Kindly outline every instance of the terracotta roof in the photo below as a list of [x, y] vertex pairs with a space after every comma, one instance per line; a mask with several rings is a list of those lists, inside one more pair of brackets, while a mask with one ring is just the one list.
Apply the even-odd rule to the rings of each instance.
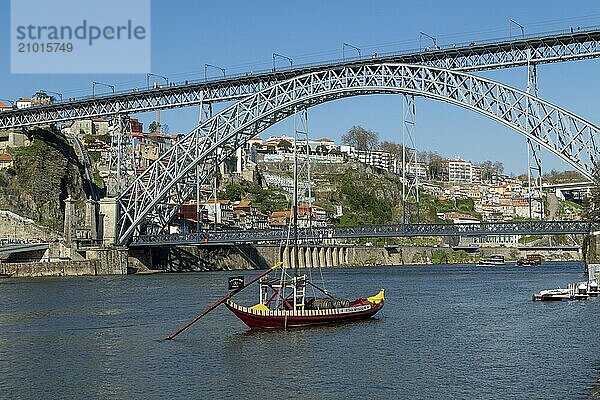
[[3, 162], [8, 162], [12, 161], [12, 155], [4, 153], [0, 154], [0, 161]]
[[3, 102], [1, 101], [0, 101], [0, 108], [12, 108]]
[[21, 98], [16, 101], [20, 102], [31, 102], [31, 99], [29, 98]]
[[292, 214], [291, 213], [290, 211], [275, 211], [270, 214], [271, 219], [272, 218], [284, 217], [288, 217]]
[[[219, 199], [216, 201], [218, 203], [225, 204], [229, 204], [232, 202], [229, 200], [223, 199]], [[215, 200], [214, 199], [210, 199], [205, 203], [207, 204], [211, 204], [215, 203]]]

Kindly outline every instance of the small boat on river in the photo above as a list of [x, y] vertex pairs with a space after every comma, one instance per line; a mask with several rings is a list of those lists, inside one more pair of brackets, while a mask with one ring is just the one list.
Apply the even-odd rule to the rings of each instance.
[[537, 254], [529, 254], [525, 257], [522, 257], [518, 259], [516, 265], [525, 267], [526, 266], [537, 266], [541, 265], [542, 261], [541, 255]]
[[532, 300], [537, 301], [568, 301], [572, 299], [572, 293], [570, 289], [552, 289], [548, 290], [543, 290], [538, 293], [532, 295]]
[[282, 284], [279, 280], [264, 279], [261, 283], [261, 301], [255, 305], [250, 307], [241, 306], [229, 299], [224, 303], [228, 309], [251, 329], [261, 328], [263, 329], [304, 327], [308, 326], [347, 322], [370, 318], [384, 307], [384, 290], [373, 296], [366, 298], [361, 298], [351, 301], [341, 298], [304, 298], [304, 287], [307, 277], [303, 275], [288, 280]]
[[481, 259], [477, 265], [478, 267], [493, 266], [502, 266], [506, 265], [505, 259], [503, 255], [491, 255], [491, 256], [484, 258]]

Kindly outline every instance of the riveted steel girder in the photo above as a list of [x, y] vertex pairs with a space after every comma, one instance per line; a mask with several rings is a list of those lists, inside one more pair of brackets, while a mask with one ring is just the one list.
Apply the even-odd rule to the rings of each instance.
[[180, 203], [192, 195], [195, 167], [200, 164], [199, 178], [203, 181], [208, 177], [213, 166], [208, 160], [217, 148], [221, 148], [216, 160], [219, 164], [248, 140], [276, 122], [292, 114], [299, 108], [306, 108], [335, 99], [368, 94], [391, 94], [398, 93], [422, 96], [460, 106], [479, 113], [503, 124], [534, 141], [572, 165], [585, 176], [590, 178], [593, 164], [597, 157], [597, 126], [564, 109], [526, 93], [494, 81], [465, 73], [419, 65], [393, 64], [379, 64], [344, 67], [311, 73], [275, 84], [234, 104], [200, 125], [180, 140], [137, 178], [124, 192], [119, 199], [120, 214], [118, 240], [123, 245], [142, 225], [155, 224], [170, 220]]
[[0, 129], [38, 125], [56, 122], [112, 115], [122, 113], [129, 114], [238, 99], [257, 92], [271, 85], [302, 75], [347, 67], [392, 63], [421, 64], [446, 69], [473, 71], [521, 66], [527, 65], [528, 62], [538, 64], [569, 61], [600, 57], [600, 30], [590, 30], [547, 35], [516, 40], [501, 40], [444, 47], [431, 50], [411, 51], [401, 53], [377, 55], [373, 58], [319, 64], [278, 71], [251, 73], [206, 81], [179, 84], [155, 89], [134, 90], [122, 93], [77, 99], [48, 105], [0, 113]]
[[[309, 229], [305, 228], [298, 229], [298, 238], [302, 241], [325, 238], [332, 239], [348, 239], [382, 237], [454, 236], [460, 236], [539, 235], [587, 234], [599, 228], [588, 221], [524, 221], [522, 222], [474, 223], [466, 224], [399, 224], [377, 225], [343, 226], [321, 227]], [[143, 235], [134, 239], [130, 245], [140, 247], [191, 244], [206, 245], [252, 243], [276, 243], [285, 241], [287, 236], [287, 229], [268, 229], [256, 230], [238, 230], [208, 231], [186, 234], [171, 234]]]

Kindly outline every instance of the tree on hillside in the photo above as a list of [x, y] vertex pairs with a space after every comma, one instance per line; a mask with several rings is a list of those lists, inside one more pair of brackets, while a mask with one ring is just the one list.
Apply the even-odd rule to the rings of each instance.
[[327, 155], [329, 152], [328, 147], [322, 144], [320, 145], [319, 145], [315, 148], [315, 152], [320, 155]]
[[428, 168], [430, 177], [435, 180], [443, 180], [444, 176], [447, 171], [447, 164], [443, 158], [441, 156], [435, 157], [431, 159], [428, 163]]
[[493, 163], [493, 168], [496, 172], [499, 175], [503, 174], [504, 170], [504, 166], [502, 162], [497, 161]]
[[372, 151], [377, 148], [379, 142], [378, 135], [376, 132], [368, 130], [360, 126], [352, 126], [347, 133], [343, 135], [341, 139], [343, 144], [347, 145], [352, 146], [358, 150], [367, 151]]
[[379, 145], [380, 150], [384, 152], [392, 154], [397, 156], [400, 157], [402, 156], [402, 152], [403, 146], [394, 142], [384, 141]]
[[277, 146], [278, 148], [283, 150], [285, 152], [289, 152], [293, 145], [290, 141], [283, 139], [281, 140], [280, 140]]
[[600, 163], [596, 163], [594, 166], [592, 179], [593, 183], [592, 187], [589, 194], [585, 199], [584, 204], [584, 216], [587, 220], [594, 221], [600, 221]]
[[149, 125], [149, 129], [148, 127], [150, 133], [157, 133], [159, 129], [159, 126], [156, 121], [152, 121]]

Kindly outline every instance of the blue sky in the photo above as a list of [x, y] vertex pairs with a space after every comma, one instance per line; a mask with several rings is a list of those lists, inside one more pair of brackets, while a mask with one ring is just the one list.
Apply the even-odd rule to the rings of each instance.
[[[273, 51], [293, 58], [295, 64], [342, 57], [342, 42], [347, 42], [362, 48], [364, 54], [418, 48], [420, 30], [436, 37], [441, 45], [508, 36], [508, 22], [511, 18], [524, 25], [527, 33], [600, 25], [600, 3], [593, 1], [432, 1], [297, 1], [212, 1], [154, 0], [152, 4], [152, 72], [167, 76], [172, 80], [197, 79], [203, 77], [205, 62], [221, 66], [233, 73], [270, 68]], [[497, 160], [504, 162], [507, 172], [525, 173], [527, 163], [525, 139], [507, 128], [469, 111], [419, 97], [417, 101], [417, 139], [420, 149], [436, 151], [447, 156], [457, 156], [474, 161]], [[352, 98], [325, 104], [310, 110], [309, 118], [310, 129], [314, 137], [326, 136], [338, 140], [352, 125], [360, 125], [378, 132], [382, 140], [400, 141], [402, 104], [401, 97], [388, 95]], [[0, 0], [0, 54], [5, 54], [0, 60], [0, 98], [28, 97], [40, 89], [62, 92], [67, 97], [91, 94], [91, 82], [95, 80], [115, 84], [121, 88], [145, 85], [145, 74], [119, 75], [11, 74], [9, 58], [9, 0]], [[596, 96], [600, 91], [599, 60], [538, 66], [538, 80], [541, 96], [594, 122], [600, 123], [600, 105]], [[192, 129], [198, 116], [197, 108], [162, 112], [161, 120], [170, 126], [170, 132], [186, 132]], [[526, 85], [525, 68], [484, 72], [484, 76], [524, 89]], [[572, 169], [549, 153], [543, 153], [545, 169]], [[293, 122], [286, 119], [262, 135], [290, 133]], [[154, 119], [153, 113], [139, 115], [146, 124]]]

